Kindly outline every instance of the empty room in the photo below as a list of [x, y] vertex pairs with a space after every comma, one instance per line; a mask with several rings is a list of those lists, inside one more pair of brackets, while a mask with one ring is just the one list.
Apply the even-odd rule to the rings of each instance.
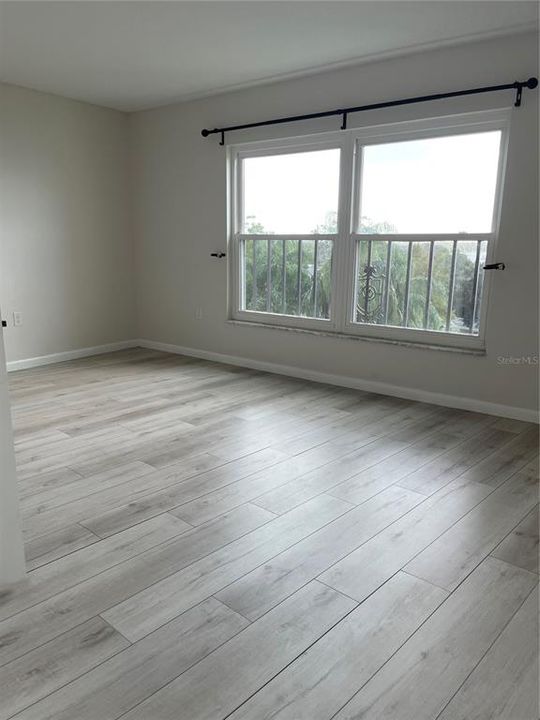
[[538, 424], [539, 228], [539, 4], [519, 1], [151, 1], [0, 1], [0, 720], [538, 720], [539, 442]]

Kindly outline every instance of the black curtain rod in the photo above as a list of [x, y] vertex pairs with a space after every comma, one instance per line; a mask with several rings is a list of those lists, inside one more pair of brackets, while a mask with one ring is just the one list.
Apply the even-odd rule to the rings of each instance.
[[212, 129], [204, 129], [200, 132], [204, 138], [216, 133], [221, 135], [220, 145], [224, 145], [224, 136], [226, 132], [279, 124], [296, 122], [313, 119], [335, 116], [342, 116], [342, 122], [340, 129], [347, 129], [347, 116], [352, 113], [431, 101], [455, 97], [479, 94], [512, 89], [516, 91], [514, 106], [518, 108], [521, 104], [522, 92], [524, 88], [535, 89], [538, 85], [537, 77], [531, 77], [525, 82], [516, 81], [512, 83], [482, 87], [465, 90], [434, 94], [364, 105], [307, 114], [291, 116], [245, 124]]

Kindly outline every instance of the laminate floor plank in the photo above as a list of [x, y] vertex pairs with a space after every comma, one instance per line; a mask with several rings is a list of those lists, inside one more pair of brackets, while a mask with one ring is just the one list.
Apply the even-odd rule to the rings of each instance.
[[251, 621], [256, 619], [332, 565], [351, 552], [424, 500], [421, 495], [403, 489], [389, 488], [329, 524], [231, 584], [215, 596]]
[[439, 716], [437, 720], [536, 720], [539, 715], [538, 684], [539, 670], [538, 645], [538, 585], [531, 593], [475, 669]]
[[419, 403], [406, 402], [396, 407], [374, 400], [371, 405], [363, 404], [356, 409], [350, 409], [349, 414], [354, 416], [354, 426], [345, 433], [340, 433], [333, 441], [339, 444], [350, 447], [357, 447], [364, 440], [371, 438], [376, 439], [402, 431], [430, 417], [435, 420], [441, 415], [445, 415], [445, 409]]
[[[396, 423], [404, 423], [411, 422], [435, 412], [431, 406], [428, 410], [421, 406], [417, 409], [415, 405], [407, 404], [395, 407], [384, 402], [370, 399], [357, 409], [348, 410], [345, 417], [331, 418], [325, 422], [313, 423], [305, 422], [301, 432], [295, 437], [289, 437], [283, 436], [275, 440], [281, 450], [289, 454], [296, 454], [321, 444], [331, 441], [343, 440], [343, 444], [355, 447], [356, 439], [359, 445], [363, 439], [380, 437], [386, 434], [391, 434], [395, 429]], [[322, 411], [322, 416], [327, 419], [326, 412]]]
[[74, 524], [46, 534], [25, 542], [25, 550], [27, 570], [31, 570], [58, 559], [75, 551], [99, 541], [101, 538], [83, 526]]
[[335, 716], [336, 720], [427, 720], [436, 718], [507, 625], [532, 590], [537, 580], [532, 574], [489, 557], [439, 608], [368, 683]]
[[[176, 515], [173, 509], [183, 502], [188, 502], [190, 498], [197, 498], [214, 488], [233, 482], [240, 482], [245, 476], [250, 483], [250, 477], [283, 461], [285, 455], [277, 450], [265, 449], [186, 479], [175, 483], [164, 482], [165, 489], [152, 493], [144, 492], [140, 498], [132, 496], [130, 502], [94, 515], [89, 514], [81, 519], [82, 524], [101, 537], [107, 537], [148, 518], [170, 510]], [[223, 514], [237, 505], [233, 505], [222, 512], [213, 513], [211, 519]]]
[[497, 420], [493, 427], [497, 429], [508, 431], [512, 433], [519, 434], [523, 432], [537, 429], [534, 423], [527, 422], [509, 418], [501, 418]]
[[[224, 718], [264, 685], [356, 607], [356, 603], [318, 582], [313, 582], [223, 645], [206, 658], [137, 707], [125, 715], [125, 720], [147, 720], [151, 718], [177, 720], [180, 705], [186, 718], [205, 720]], [[208, 678], [213, 679], [209, 686]]]
[[124, 506], [128, 497], [134, 502], [154, 491], [163, 489], [222, 465], [223, 461], [208, 454], [203, 454], [172, 467], [168, 468], [166, 472], [155, 472], [145, 473], [127, 481], [129, 486], [122, 482], [90, 495], [56, 507], [44, 508], [35, 512], [22, 514], [23, 526], [26, 537], [31, 538], [43, 534], [49, 529], [61, 527], [70, 524], [81, 522], [86, 518], [106, 512], [111, 509]]
[[87, 579], [167, 541], [189, 530], [191, 526], [171, 515], [164, 514], [115, 535], [83, 548], [30, 572], [25, 580], [18, 585], [4, 591], [0, 596], [0, 621], [82, 582]]
[[23, 477], [64, 467], [93, 458], [101, 452], [110, 451], [114, 448], [130, 447], [137, 441], [136, 434], [116, 424], [113, 428], [106, 428], [95, 431], [91, 435], [84, 438], [69, 438], [68, 440], [55, 442], [52, 448], [40, 447], [37, 451], [33, 450], [17, 453], [17, 459], [20, 473]]
[[444, 591], [405, 574], [400, 572], [346, 617], [329, 633], [319, 640], [230, 716], [231, 720], [329, 720], [385, 663], [447, 597]]
[[[450, 448], [441, 452], [436, 452], [436, 442], [423, 440], [343, 481], [328, 490], [330, 494], [353, 503], [358, 504], [385, 488], [396, 484], [402, 487], [427, 495], [434, 493], [462, 474], [469, 466], [467, 458], [470, 446], [482, 443], [486, 454], [493, 451], [488, 439], [496, 432], [498, 442], [500, 432], [492, 431], [488, 428], [479, 432], [468, 441], [463, 441], [461, 437], [454, 438]], [[409, 477], [414, 478], [410, 483]]]
[[69, 468], [65, 467], [51, 472], [26, 477], [25, 479], [19, 478], [19, 495], [21, 503], [28, 497], [33, 495], [38, 492], [55, 487], [59, 487], [81, 479], [82, 477]]
[[535, 463], [518, 472], [499, 487], [488, 497], [455, 524], [405, 566], [405, 570], [432, 583], [449, 590], [455, 589], [461, 582], [535, 506], [538, 500], [538, 467]]
[[516, 436], [510, 443], [505, 443], [498, 452], [492, 454], [468, 470], [463, 476], [466, 480], [485, 483], [495, 487], [503, 483], [517, 471], [538, 457], [538, 429], [534, 427]]
[[250, 623], [214, 599], [210, 598], [88, 672], [83, 676], [71, 682], [17, 716], [17, 720], [115, 720], [152, 695], [246, 627]]
[[197, 494], [193, 501], [186, 494], [178, 496], [177, 506], [173, 512], [178, 518], [190, 517], [189, 522], [194, 525], [198, 525], [220, 515], [241, 504], [249, 501], [271, 488], [282, 485], [308, 472], [314, 468], [319, 468], [323, 472], [332, 465], [336, 458], [346, 462], [348, 457], [341, 448], [336, 446], [329, 442], [311, 449], [275, 464], [270, 468], [226, 484], [225, 487], [206, 487], [206, 492]]
[[490, 555], [532, 572], [539, 573], [539, 526], [540, 522], [539, 515], [539, 506], [537, 505], [501, 542]]
[[[330, 409], [321, 417], [320, 409], [311, 409], [304, 417], [289, 414], [288, 419], [271, 414], [258, 418], [253, 421], [245, 421], [240, 433], [236, 429], [220, 436], [217, 442], [213, 442], [210, 437], [210, 444], [213, 454], [227, 461], [247, 455], [262, 449], [277, 449], [282, 450], [282, 444], [286, 441], [304, 434], [305, 427], [312, 422], [312, 426], [322, 427], [336, 419], [336, 412]], [[316, 449], [321, 443], [307, 444], [286, 453], [294, 455]], [[342, 413], [338, 411], [339, 422], [349, 424], [350, 418], [343, 419]], [[172, 457], [177, 457], [180, 450], [173, 450]], [[337, 455], [345, 451], [335, 451]], [[158, 467], [161, 461], [154, 462]]]
[[1, 690], [0, 715], [1, 720], [5, 720], [74, 679], [86, 673], [104, 661], [130, 646], [130, 643], [100, 618], [96, 617], [16, 660], [0, 668], [0, 685]]
[[360, 601], [367, 597], [447, 530], [490, 494], [491, 489], [484, 485], [472, 484], [458, 480], [450, 483], [442, 489], [428, 498], [423, 503], [321, 574], [319, 578], [332, 587]]
[[538, 582], [537, 425], [146, 349], [131, 349], [9, 374], [22, 523], [29, 571], [26, 580], [0, 591], [0, 720], [242, 720], [342, 720], [346, 717], [386, 720], [537, 720], [538, 662], [532, 588]]
[[175, 515], [194, 525], [203, 523], [243, 503], [257, 499], [256, 504], [276, 514], [281, 514], [297, 506], [299, 502], [283, 510], [272, 510], [263, 502], [259, 502], [262, 493], [266, 493], [269, 489], [286, 486], [308, 473], [315, 473], [316, 477], [330, 477], [341, 467], [349, 468], [348, 472], [355, 472], [350, 467], [356, 467], [357, 456], [360, 455], [360, 464], [371, 461], [365, 459], [367, 454], [370, 458], [391, 451], [385, 443], [383, 447], [374, 448], [372, 452], [359, 450], [344, 454], [342, 449], [330, 443], [326, 443], [285, 461], [280, 466], [276, 466], [268, 471], [260, 473], [255, 477], [249, 477], [227, 485], [192, 501], [180, 504], [174, 511]]
[[[438, 431], [432, 427], [426, 430], [426, 425], [422, 421], [418, 426], [418, 438], [411, 440], [410, 431], [414, 426], [407, 430], [405, 442], [401, 432], [369, 443], [326, 466], [300, 477], [258, 497], [252, 498], [253, 502], [271, 511], [279, 514], [291, 509], [322, 492], [326, 492], [356, 504], [362, 502], [373, 494], [393, 484], [409, 471], [428, 462], [431, 458], [439, 456], [449, 448], [462, 442], [461, 436], [444, 430], [444, 421], [442, 429]], [[179, 515], [188, 521], [190, 513]]]
[[103, 613], [104, 618], [132, 642], [137, 640], [191, 607], [217, 592], [281, 552], [350, 510], [352, 506], [335, 498], [321, 497], [307, 503], [300, 508], [272, 520], [265, 525], [145, 590]]
[[261, 508], [245, 505], [209, 524], [187, 532], [157, 547], [151, 549], [98, 574], [81, 583], [19, 613], [0, 623], [0, 665], [23, 654], [112, 607], [195, 562], [270, 521], [274, 516]]
[[133, 462], [84, 479], [77, 475], [70, 483], [63, 483], [61, 487], [48, 488], [36, 491], [31, 495], [21, 499], [20, 507], [23, 514], [30, 515], [36, 512], [41, 513], [54, 508], [105, 490], [125, 482], [129, 482], [155, 471], [152, 467], [141, 462]]
[[514, 434], [506, 430], [498, 429], [494, 426], [491, 426], [454, 447], [413, 471], [404, 474], [398, 481], [401, 486], [429, 495], [444, 487], [448, 482], [459, 477], [484, 459], [489, 457], [514, 439]]
[[[119, 448], [118, 452], [112, 451], [100, 458], [92, 457], [85, 462], [74, 462], [71, 466], [77, 472], [86, 477], [133, 460], [140, 460], [161, 470], [176, 464], [199, 454], [208, 453], [210, 449], [221, 458], [223, 463], [265, 448], [272, 444], [272, 438], [262, 434], [263, 427], [268, 434], [268, 426], [282, 424], [284, 420], [277, 418], [264, 419], [259, 425], [237, 421], [231, 418], [228, 422], [223, 422], [209, 428], [203, 427], [196, 428], [188, 433], [181, 433], [180, 437], [175, 437], [174, 426], [165, 431], [159, 430], [157, 438], [155, 432], [149, 433], [147, 439], [133, 432], [134, 440]], [[289, 422], [298, 428], [297, 433], [302, 432], [302, 420], [297, 417], [290, 417]]]

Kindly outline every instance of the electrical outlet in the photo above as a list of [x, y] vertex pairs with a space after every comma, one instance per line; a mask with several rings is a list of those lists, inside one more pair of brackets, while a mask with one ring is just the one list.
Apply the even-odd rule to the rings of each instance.
[[22, 325], [23, 323], [22, 317], [22, 313], [14, 310], [13, 315], [13, 325], [17, 327]]
[[195, 318], [199, 320], [201, 320], [203, 317], [203, 311], [201, 307], [197, 307], [195, 310]]

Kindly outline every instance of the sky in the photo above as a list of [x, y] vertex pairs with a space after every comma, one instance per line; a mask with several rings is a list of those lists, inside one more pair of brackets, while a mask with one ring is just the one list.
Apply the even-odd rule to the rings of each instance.
[[263, 225], [266, 231], [281, 234], [309, 234], [325, 221], [326, 212], [337, 212], [338, 196], [340, 151], [337, 149], [319, 151], [251, 158], [244, 160], [244, 214], [246, 218], [253, 216]]
[[[492, 220], [501, 132], [488, 132], [366, 146], [363, 151], [360, 214], [375, 223], [389, 222], [398, 233], [414, 234], [431, 233], [490, 232]], [[254, 216], [266, 231], [278, 234], [300, 234], [313, 232], [317, 226], [323, 224], [328, 212], [337, 212], [340, 150], [335, 149], [244, 159], [244, 216]]]

